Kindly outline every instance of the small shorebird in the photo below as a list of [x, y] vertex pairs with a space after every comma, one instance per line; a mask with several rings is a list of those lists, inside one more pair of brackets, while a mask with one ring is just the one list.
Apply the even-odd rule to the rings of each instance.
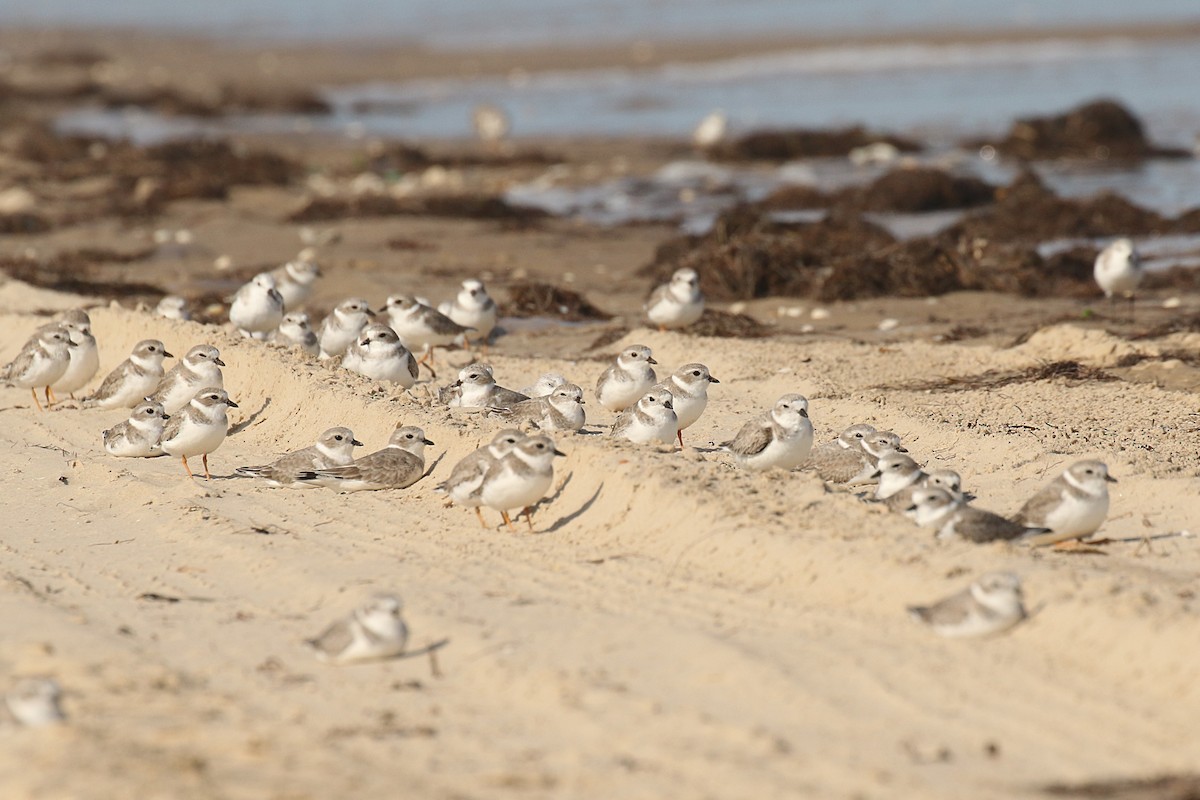
[[212, 480], [206, 457], [222, 444], [228, 433], [227, 409], [239, 407], [222, 388], [208, 387], [201, 390], [178, 412], [172, 415], [163, 431], [161, 445], [163, 452], [169, 455], [180, 457], [189, 478], [194, 478], [187, 460], [189, 456], [202, 455], [206, 480]]

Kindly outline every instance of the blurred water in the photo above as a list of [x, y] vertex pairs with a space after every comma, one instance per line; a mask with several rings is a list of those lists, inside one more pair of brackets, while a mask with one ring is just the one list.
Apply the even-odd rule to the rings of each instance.
[[585, 0], [391, 0], [323, 0], [210, 0], [198, 3], [178, 3], [161, 0], [113, 0], [109, 2], [81, 2], [77, 0], [0, 0], [0, 24], [51, 24], [85, 27], [98, 25], [199, 32], [246, 38], [398, 38], [439, 46], [504, 46], [573, 42], [749, 36], [767, 34], [841, 35], [897, 32], [927, 29], [961, 29], [1030, 28], [1195, 20], [1200, 13], [1194, 0], [1091, 0], [1087, 2], [964, 0]]

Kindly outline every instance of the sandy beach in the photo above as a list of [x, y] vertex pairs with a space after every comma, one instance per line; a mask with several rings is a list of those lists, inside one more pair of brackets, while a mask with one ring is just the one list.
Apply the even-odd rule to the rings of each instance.
[[[109, 200], [132, 195], [119, 176], [69, 173], [75, 155], [39, 161], [11, 135], [2, 144], [5, 187], [30, 186], [47, 227], [3, 236], [0, 293], [0, 363], [8, 363], [34, 328], [65, 308], [88, 307], [101, 351], [100, 380], [141, 338], [158, 337], [177, 355], [202, 342], [220, 347], [231, 398], [231, 436], [210, 459], [214, 480], [189, 480], [176, 459], [116, 459], [104, 454], [99, 434], [125, 415], [63, 405], [39, 414], [25, 390], [0, 387], [0, 514], [0, 689], [22, 676], [51, 675], [62, 685], [68, 724], [43, 730], [0, 729], [0, 789], [5, 798], [322, 798], [334, 796], [471, 798], [1004, 797], [1044, 795], [1049, 786], [1190, 774], [1200, 756], [1193, 734], [1200, 698], [1192, 647], [1200, 633], [1196, 602], [1198, 483], [1199, 298], [1180, 281], [1142, 294], [1134, 320], [1085, 293], [1033, 296], [967, 290], [926, 297], [718, 299], [713, 307], [757, 319], [767, 335], [745, 338], [650, 331], [638, 317], [657, 249], [679, 234], [666, 223], [600, 229], [567, 219], [503, 220], [410, 214], [297, 222], [320, 174], [344, 196], [365, 160], [367, 143], [245, 138], [304, 166], [302, 174], [205, 197], [166, 195], [143, 208], [113, 212]], [[543, 281], [578, 291], [615, 318], [566, 322], [551, 315], [506, 319], [487, 358], [503, 386], [520, 387], [553, 370], [585, 387], [589, 424], [584, 434], [558, 437], [555, 488], [527, 530], [481, 529], [471, 511], [448, 507], [434, 488], [457, 460], [492, 437], [500, 422], [433, 403], [432, 396], [472, 354], [455, 350], [439, 363], [439, 379], [402, 392], [272, 345], [241, 339], [226, 323], [170, 322], [138, 308], [169, 291], [203, 306], [246, 277], [294, 256], [308, 227], [326, 274], [310, 304], [317, 311], [359, 293], [374, 303], [406, 287], [445, 300], [463, 278], [484, 275], [500, 300], [521, 281]], [[1099, 457], [1117, 478], [1101, 545], [1082, 553], [938, 541], [906, 520], [808, 473], [746, 474], [715, 446], [786, 392], [806, 395], [819, 443], [856, 421], [896, 431], [921, 463], [958, 470], [979, 506], [1008, 515], [1074, 460]], [[591, 390], [608, 357], [633, 342], [651, 346], [661, 373], [700, 360], [721, 380], [682, 452], [614, 442]], [[311, 443], [324, 428], [345, 424], [373, 451], [399, 422], [425, 429], [432, 475], [406, 490], [350, 494], [270, 487], [230, 473]], [[1021, 575], [1031, 618], [1004, 636], [976, 641], [942, 640], [908, 618], [904, 607], [936, 600], [994, 569]], [[404, 597], [414, 656], [343, 668], [318, 663], [302, 642], [379, 590]], [[679, 141], [522, 142], [552, 150], [578, 181], [651, 170], [689, 148]], [[489, 196], [546, 170], [545, 164], [485, 163], [454, 168], [459, 195]], [[65, 100], [24, 100], [11, 131], [32, 129]], [[121, 49], [120, 63], [158, 63], [159, 44]], [[183, 68], [163, 55], [162, 84], [190, 91]], [[473, 144], [420, 143], [434, 153], [479, 154]], [[213, 54], [179, 47], [174, 56], [194, 68]], [[245, 80], [254, 91], [276, 91], [271, 77]], [[182, 231], [190, 238], [156, 241], [156, 231]]]

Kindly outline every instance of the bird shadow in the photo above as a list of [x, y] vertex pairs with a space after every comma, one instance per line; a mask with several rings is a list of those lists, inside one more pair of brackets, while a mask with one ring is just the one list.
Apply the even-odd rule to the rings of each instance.
[[407, 650], [397, 658], [400, 659], [413, 658], [428, 655], [435, 652], [448, 645], [451, 640], [448, 638], [444, 638], [428, 644], [423, 647], [413, 650]]
[[602, 491], [604, 485], [602, 482], [596, 489], [594, 493], [576, 510], [559, 518], [552, 525], [545, 529], [542, 533], [551, 533], [556, 532], [580, 517], [592, 507], [598, 499]]
[[418, 480], [418, 482], [428, 477], [445, 457], [448, 451], [443, 451], [425, 471]]
[[264, 401], [262, 406], [243, 421], [232, 427], [228, 430], [228, 436], [236, 436], [257, 422], [262, 413], [269, 407], [272, 401], [272, 397], [267, 397]]

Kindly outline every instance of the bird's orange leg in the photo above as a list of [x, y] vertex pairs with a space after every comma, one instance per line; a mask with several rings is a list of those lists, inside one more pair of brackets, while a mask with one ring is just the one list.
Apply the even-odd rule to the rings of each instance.
[[37, 407], [39, 411], [44, 411], [44, 410], [39, 400], [37, 395], [36, 388], [31, 388], [31, 393]]
[[481, 527], [485, 529], [488, 527], [485, 521], [480, 508], [476, 506], [475, 511], [481, 524]]
[[526, 517], [530, 532], [533, 533], [534, 529], [532, 519], [533, 508], [531, 506], [525, 508], [523, 513]]
[[191, 478], [195, 478], [188, 464], [187, 457], [185, 456], [181, 456], [181, 460], [190, 479]]
[[207, 453], [204, 453], [202, 459], [205, 472], [206, 480], [211, 480], [211, 476], [209, 472], [209, 468], [207, 462]]
[[516, 531], [513, 525], [510, 517], [507, 511], [502, 511], [502, 516], [505, 523], [511, 533]]

